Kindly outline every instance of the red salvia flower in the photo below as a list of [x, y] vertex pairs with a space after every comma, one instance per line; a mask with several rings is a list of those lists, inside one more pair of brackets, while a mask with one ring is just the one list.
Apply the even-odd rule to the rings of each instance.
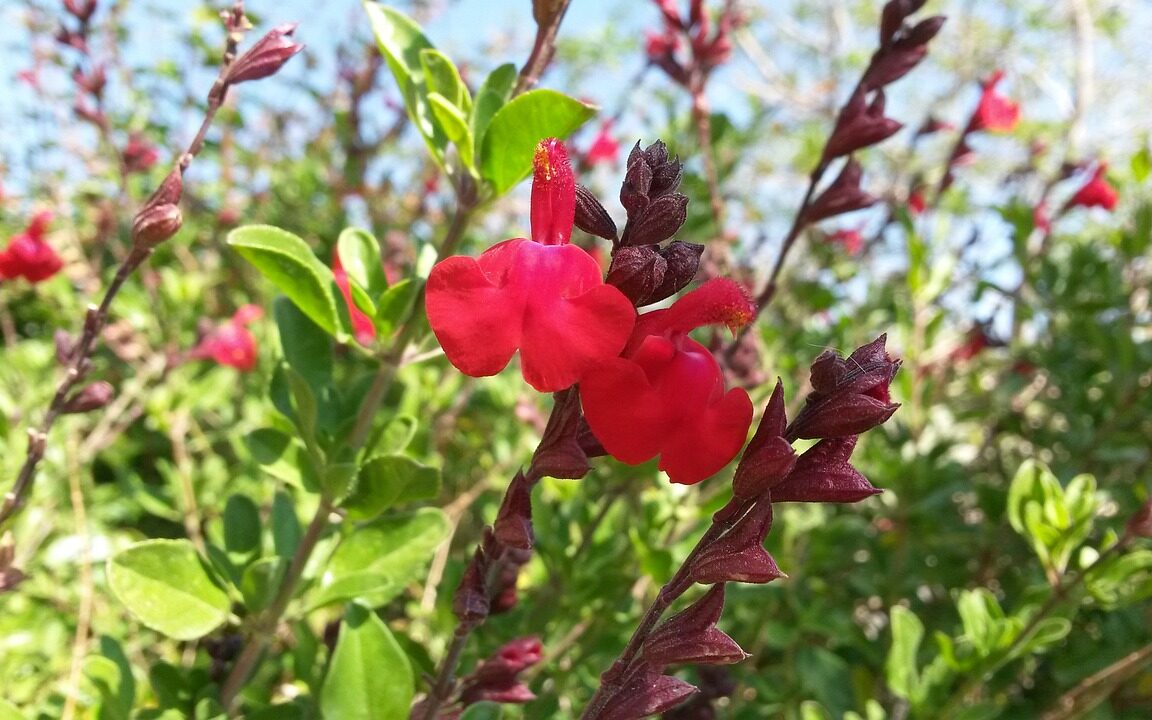
[[1000, 82], [1004, 75], [1003, 71], [996, 71], [989, 79], [982, 83], [982, 94], [978, 105], [970, 121], [969, 128], [974, 131], [983, 130], [994, 132], [1008, 132], [1014, 129], [1019, 120], [1020, 109], [1017, 103], [997, 93], [995, 87]]
[[618, 289], [604, 284], [597, 262], [582, 249], [569, 243], [575, 215], [575, 180], [561, 141], [547, 138], [537, 147], [531, 202], [531, 239], [517, 238], [498, 243], [477, 257], [451, 256], [435, 266], [428, 280], [426, 306], [429, 322], [450, 363], [469, 376], [488, 376], [500, 372], [519, 348], [524, 379], [540, 392], [555, 392], [573, 385], [591, 367], [618, 354], [627, 341], [635, 321], [635, 310]]
[[207, 334], [191, 352], [192, 358], [211, 359], [219, 364], [232, 367], [245, 372], [253, 370], [256, 366], [258, 351], [256, 340], [246, 326], [263, 315], [263, 310], [257, 305], [245, 305], [238, 309], [232, 318]]
[[828, 241], [842, 246], [849, 255], [857, 255], [863, 250], [864, 240], [860, 228], [850, 228], [848, 229], [839, 229], [827, 236]]
[[909, 210], [914, 216], [923, 213], [927, 205], [924, 194], [920, 189], [916, 189], [909, 194], [907, 202]]
[[743, 389], [726, 390], [722, 371], [710, 351], [687, 335], [691, 330], [705, 325], [724, 324], [734, 330], [753, 319], [755, 310], [742, 287], [729, 279], [716, 278], [687, 294], [667, 309], [654, 311], [641, 316], [621, 357], [608, 360], [589, 372], [579, 384], [587, 424], [608, 453], [627, 464], [639, 464], [660, 455], [660, 469], [667, 472], [672, 483], [693, 484], [717, 472], [735, 456], [744, 442], [753, 413], [751, 401]]
[[1107, 167], [1106, 162], [1099, 162], [1092, 176], [1067, 202], [1066, 209], [1077, 207], [1101, 207], [1109, 211], [1114, 209], [1118, 201], [1118, 193], [1108, 182], [1106, 177]]
[[122, 152], [122, 159], [125, 171], [129, 173], [140, 173], [145, 172], [155, 165], [159, 158], [159, 153], [156, 147], [139, 133], [132, 133]]
[[619, 154], [619, 144], [611, 132], [613, 121], [609, 119], [604, 121], [584, 156], [585, 163], [590, 167], [600, 163], [613, 164], [617, 162]]
[[36, 214], [23, 232], [11, 238], [7, 247], [0, 251], [0, 279], [14, 279], [22, 277], [33, 283], [39, 283], [55, 275], [63, 266], [63, 261], [45, 240], [48, 225], [51, 221], [53, 215], [48, 211], [43, 211]]
[[370, 345], [375, 338], [376, 332], [372, 319], [364, 312], [357, 307], [352, 299], [350, 281], [346, 272], [342, 266], [338, 252], [335, 248], [333, 252], [332, 268], [334, 280], [344, 298], [350, 314], [355, 338], [361, 345]]

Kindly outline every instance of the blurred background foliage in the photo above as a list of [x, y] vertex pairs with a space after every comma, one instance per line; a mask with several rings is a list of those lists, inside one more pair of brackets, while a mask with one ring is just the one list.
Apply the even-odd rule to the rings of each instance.
[[[892, 390], [903, 409], [860, 443], [858, 466], [884, 494], [855, 506], [780, 506], [768, 546], [789, 578], [766, 586], [733, 587], [721, 626], [753, 656], [732, 668], [684, 673], [723, 696], [711, 711], [726, 718], [1146, 718], [1152, 713], [1148, 542], [1121, 569], [1096, 565], [1152, 490], [1152, 250], [1152, 198], [1145, 98], [1152, 13], [1137, 3], [1103, 0], [930, 3], [928, 10], [950, 16], [926, 63], [891, 93], [889, 111], [907, 130], [862, 157], [866, 185], [882, 205], [808, 231], [787, 266], [782, 290], [758, 324], [762, 373], [750, 391], [761, 408], [776, 375], [784, 379], [790, 411], [804, 398], [808, 363], [826, 347], [848, 351], [884, 332], [904, 365]], [[306, 517], [308, 498], [258, 464], [248, 441], [255, 430], [284, 424], [266, 394], [279, 354], [271, 311], [275, 291], [223, 241], [238, 223], [279, 225], [304, 238], [326, 264], [341, 228], [361, 225], [379, 240], [385, 265], [406, 273], [452, 215], [454, 196], [412, 129], [357, 3], [250, 3], [256, 27], [297, 19], [307, 51], [283, 76], [235, 91], [189, 180], [182, 234], [161, 248], [119, 299], [95, 365], [118, 395], [102, 413], [68, 418], [57, 427], [33, 501], [13, 531], [26, 581], [0, 598], [0, 667], [5, 699], [30, 717], [59, 718], [67, 706], [81, 717], [156, 717], [218, 680], [227, 630], [199, 642], [165, 643], [129, 615], [108, 590], [104, 563], [114, 552], [144, 538], [206, 537], [223, 545], [230, 497], [254, 501], [270, 544], [277, 516]], [[67, 260], [64, 272], [43, 284], [0, 283], [0, 478], [9, 483], [24, 456], [25, 426], [38, 418], [55, 385], [53, 330], [73, 328], [127, 248], [127, 223], [194, 128], [222, 41], [212, 4], [110, 1], [95, 17], [91, 55], [109, 68], [103, 132], [75, 117], [70, 73], [84, 58], [52, 39], [64, 15], [56, 3], [34, 0], [4, 4], [0, 230], [14, 236], [36, 209], [54, 211], [50, 241]], [[581, 177], [619, 218], [615, 196], [628, 147], [661, 138], [688, 163], [689, 222], [678, 238], [707, 244], [743, 278], [764, 277], [836, 111], [871, 52], [879, 2], [745, 3], [733, 59], [711, 79], [711, 134], [727, 220], [714, 224], [688, 98], [645, 62], [643, 30], [659, 25], [653, 4], [574, 1], [544, 85], [598, 104], [622, 150], [612, 161], [579, 163]], [[529, 684], [539, 698], [506, 717], [575, 717], [641, 613], [729, 492], [724, 474], [692, 488], [672, 486], [653, 468], [602, 461], [580, 482], [546, 479], [533, 498], [538, 548], [520, 581], [520, 604], [479, 630], [462, 663], [466, 669], [514, 636], [538, 634], [546, 651]], [[448, 599], [506, 484], [536, 446], [549, 400], [528, 392], [514, 370], [488, 380], [465, 379], [438, 358], [402, 367], [380, 423], [409, 415], [416, 429], [404, 453], [443, 472], [439, 506], [451, 521], [451, 539], [432, 556], [429, 572], [379, 609], [418, 672], [431, 672], [455, 625]], [[532, 35], [528, 1], [485, 13], [486, 3], [445, 1], [402, 4], [476, 84], [496, 65], [526, 58]], [[331, 608], [303, 617], [253, 685], [300, 717], [314, 716], [326, 625], [340, 614]], [[992, 71], [1007, 73], [1002, 91], [1021, 103], [1022, 121], [1011, 133], [981, 136], [949, 189], [934, 195], [956, 131], [913, 137], [928, 116], [962, 127]], [[249, 302], [269, 311], [253, 328], [261, 358], [250, 374], [188, 357], [203, 334]], [[523, 187], [478, 215], [466, 238], [469, 253], [527, 230]], [[1055, 217], [1093, 160], [1104, 160], [1121, 201], [1114, 211], [1078, 208]], [[1033, 523], [1013, 527], [1009, 488], [1015, 486], [1054, 519], [1054, 536]], [[373, 359], [353, 347], [336, 347], [336, 373], [352, 384], [373, 372]], [[121, 150], [135, 133], [161, 157], [142, 172], [125, 172]], [[1055, 596], [1048, 635], [1017, 644], [1018, 631]], [[1057, 489], [1088, 473], [1080, 504], [1035, 478], [1050, 472]], [[1101, 696], [1080, 714], [1060, 715], [1061, 699]], [[1050, 197], [1052, 232], [1037, 231], [1033, 207]], [[600, 128], [596, 119], [572, 138], [581, 158]], [[859, 251], [829, 240], [836, 229], [860, 231]], [[86, 612], [81, 671], [74, 669], [73, 635]], [[910, 193], [927, 191], [927, 211], [909, 210]], [[1141, 651], [1134, 668], [1100, 675]], [[1064, 541], [1065, 564], [1052, 561], [1053, 545]]]

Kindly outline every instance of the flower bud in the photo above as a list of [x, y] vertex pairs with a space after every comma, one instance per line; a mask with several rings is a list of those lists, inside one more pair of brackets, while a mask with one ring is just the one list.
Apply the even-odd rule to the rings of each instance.
[[860, 186], [863, 168], [850, 157], [838, 176], [808, 207], [804, 212], [804, 220], [809, 223], [814, 223], [827, 218], [868, 207], [876, 203], [877, 199], [865, 191]]
[[68, 399], [64, 404], [61, 410], [61, 414], [80, 414], [99, 409], [107, 405], [113, 399], [114, 391], [112, 385], [103, 381], [88, 385]]
[[1141, 507], [1128, 521], [1126, 527], [1126, 535], [1133, 537], [1152, 538], [1152, 499], [1148, 499]]
[[295, 42], [290, 38], [297, 26], [295, 22], [274, 27], [242, 55], [229, 67], [225, 82], [229, 85], [265, 78], [276, 73], [295, 55], [303, 49], [304, 45]]
[[487, 554], [482, 547], [477, 547], [472, 560], [468, 565], [453, 598], [453, 612], [462, 624], [474, 626], [484, 620], [489, 613], [490, 605], [485, 577], [486, 577], [489, 565]]
[[885, 98], [882, 90], [876, 90], [873, 99], [870, 103], [865, 101], [865, 89], [859, 89], [841, 110], [832, 134], [824, 150], [824, 159], [829, 160], [849, 154], [857, 150], [877, 144], [896, 133], [903, 127], [902, 123], [884, 116]]
[[688, 197], [677, 192], [651, 200], [635, 217], [631, 217], [620, 240], [622, 245], [629, 246], [655, 245], [663, 242], [671, 237], [686, 223]]
[[657, 669], [676, 664], [729, 664], [741, 661], [749, 657], [733, 639], [715, 626], [723, 611], [724, 597], [724, 583], [718, 583], [697, 601], [656, 628], [643, 645], [641, 652], [643, 659]]
[[65, 10], [82, 22], [88, 21], [92, 16], [97, 8], [97, 0], [64, 0]]
[[171, 204], [163, 204], [153, 205], [149, 204], [139, 212], [133, 222], [132, 231], [132, 238], [134, 245], [138, 248], [154, 248], [176, 234], [182, 225], [182, 214], [178, 206]]
[[576, 184], [575, 226], [592, 235], [613, 241], [617, 240], [617, 227], [602, 204], [587, 188], [582, 185]]
[[822, 440], [804, 453], [798, 460], [795, 467], [785, 480], [771, 489], [772, 502], [817, 502], [854, 503], [881, 492], [848, 462], [857, 441], [857, 435]]
[[513, 548], [528, 550], [532, 548], [534, 539], [531, 514], [531, 490], [532, 486], [522, 472], [518, 472], [512, 481], [505, 496], [494, 523], [495, 538], [503, 545]]
[[735, 472], [733, 483], [734, 495], [743, 498], [752, 498], [761, 494], [786, 477], [796, 464], [796, 454], [790, 443], [785, 438], [786, 422], [782, 381], [778, 380], [776, 387], [770, 399], [761, 422], [743, 454]]
[[597, 716], [597, 720], [637, 720], [672, 709], [697, 692], [696, 687], [678, 678], [644, 670], [637, 673], [610, 698], [604, 711]]
[[772, 502], [762, 501], [756, 503], [731, 529], [701, 552], [692, 563], [689, 574], [693, 581], [702, 584], [713, 584], [731, 581], [758, 584], [764, 584], [785, 576], [772, 557], [763, 547], [763, 541], [771, 527], [772, 519]]
[[650, 245], [620, 248], [615, 255], [605, 282], [618, 288], [639, 308], [669, 297], [685, 287], [695, 277], [704, 246], [676, 241], [663, 249]]
[[564, 479], [579, 479], [585, 476], [590, 468], [586, 454], [580, 443], [581, 421], [582, 417], [579, 404], [572, 395], [576, 391], [570, 388], [557, 394], [553, 412], [544, 431], [543, 436], [532, 460], [532, 467], [538, 474]]

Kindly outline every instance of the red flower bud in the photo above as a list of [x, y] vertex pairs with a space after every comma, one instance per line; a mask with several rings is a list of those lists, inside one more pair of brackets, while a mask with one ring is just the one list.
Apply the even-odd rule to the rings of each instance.
[[696, 687], [675, 677], [662, 675], [652, 672], [642, 671], [635, 674], [607, 703], [605, 711], [598, 715], [597, 720], [637, 720], [672, 709], [697, 692]]
[[841, 110], [832, 134], [825, 147], [823, 156], [825, 160], [830, 160], [879, 143], [898, 132], [903, 124], [884, 115], [885, 99], [883, 90], [876, 90], [872, 101], [868, 104], [865, 99], [865, 90], [859, 89]]
[[297, 23], [287, 23], [276, 27], [269, 31], [230, 66], [226, 78], [226, 84], [233, 85], [270, 76], [277, 72], [295, 55], [303, 49], [304, 45], [295, 42], [290, 38], [297, 27]]
[[1108, 182], [1106, 176], [1107, 164], [1101, 160], [1097, 165], [1091, 177], [1067, 202], [1065, 206], [1066, 210], [1075, 207], [1101, 207], [1109, 211], [1115, 210], [1118, 200], [1118, 193]]
[[763, 541], [771, 527], [772, 519], [772, 507], [770, 502], [761, 501], [756, 503], [731, 529], [701, 552], [690, 566], [689, 575], [694, 582], [702, 584], [713, 584], [731, 581], [758, 584], [764, 584], [785, 576], [772, 557], [763, 547]]
[[577, 183], [574, 219], [575, 226], [592, 235], [613, 241], [617, 240], [617, 227], [602, 204], [587, 188]]
[[481, 622], [487, 617], [490, 607], [486, 578], [489, 563], [487, 556], [482, 547], [477, 547], [472, 560], [468, 565], [453, 597], [453, 612], [462, 624], [473, 626]]
[[867, 479], [847, 462], [857, 441], [857, 435], [822, 440], [800, 456], [794, 469], [784, 481], [772, 488], [771, 493], [772, 502], [817, 502], [854, 503], [881, 492], [869, 483]]
[[1152, 499], [1148, 499], [1140, 508], [1128, 521], [1126, 525], [1126, 534], [1130, 536], [1152, 538]]
[[580, 443], [581, 419], [580, 407], [575, 396], [576, 390], [571, 388], [557, 393], [554, 408], [532, 461], [532, 468], [541, 475], [565, 479], [579, 479], [585, 476], [589, 469], [588, 459]]
[[733, 639], [715, 626], [723, 611], [724, 597], [724, 584], [716, 585], [697, 601], [656, 628], [644, 643], [641, 652], [643, 659], [655, 669], [677, 664], [729, 664], [744, 661], [748, 656]]
[[837, 177], [808, 207], [804, 212], [804, 218], [807, 223], [814, 223], [827, 218], [868, 207], [876, 203], [877, 199], [861, 188], [862, 167], [850, 157]]
[[112, 399], [114, 395], [114, 390], [111, 384], [103, 381], [90, 384], [85, 387], [66, 401], [61, 411], [64, 414], [76, 414], [85, 413], [105, 407]]
[[996, 85], [1002, 80], [1004, 73], [998, 70], [991, 75], [982, 85], [982, 92], [978, 105], [971, 118], [968, 126], [971, 131], [1009, 132], [1015, 128], [1020, 116], [1020, 108], [1018, 104], [999, 94], [995, 90]]
[[134, 219], [132, 229], [132, 239], [135, 246], [139, 248], [153, 248], [174, 236], [180, 229], [182, 225], [182, 213], [178, 206], [173, 204], [150, 204], [141, 210]]
[[32, 283], [38, 283], [53, 277], [63, 266], [63, 261], [46, 240], [47, 226], [52, 216], [50, 212], [45, 211], [35, 214], [24, 232], [12, 237], [6, 248], [0, 251], [0, 280], [23, 277]]
[[769, 401], [759, 426], [744, 452], [736, 469], [733, 484], [734, 495], [743, 498], [752, 498], [760, 495], [787, 476], [796, 463], [795, 451], [785, 437], [786, 423], [782, 382], [778, 379], [777, 384]]
[[501, 544], [514, 548], [528, 550], [532, 548], [534, 540], [531, 511], [531, 492], [532, 486], [522, 472], [518, 472], [512, 481], [507, 491], [494, 523], [494, 535]]

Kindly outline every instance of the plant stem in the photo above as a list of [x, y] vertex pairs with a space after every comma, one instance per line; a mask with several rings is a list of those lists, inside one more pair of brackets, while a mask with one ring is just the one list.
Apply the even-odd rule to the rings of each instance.
[[629, 679], [639, 652], [665, 611], [692, 586], [693, 582], [689, 575], [691, 566], [696, 557], [709, 547], [751, 510], [757, 501], [733, 498], [727, 507], [716, 514], [723, 514], [724, 520], [715, 519], [672, 577], [659, 591], [656, 598], [646, 611], [621, 654], [601, 676], [601, 684], [581, 716], [581, 720], [594, 720], [600, 716], [623, 682]]
[[1106, 699], [1108, 695], [1119, 685], [1132, 677], [1152, 661], [1152, 643], [1129, 654], [1080, 682], [1077, 686], [1060, 697], [1051, 709], [1042, 716], [1041, 720], [1073, 720], [1084, 717], [1094, 708]]
[[[44, 458], [49, 434], [56, 420], [62, 413], [72, 391], [87, 375], [91, 368], [91, 360], [96, 341], [107, 322], [111, 304], [129, 277], [151, 254], [152, 248], [135, 245], [121, 264], [98, 306], [89, 306], [79, 342], [71, 352], [67, 369], [39, 426], [30, 430], [26, 456], [12, 489], [5, 496], [0, 509], [0, 529], [15, 516], [25, 504], [32, 489], [38, 464]], [[229, 33], [219, 72], [208, 97], [208, 107], [197, 134], [180, 157], [177, 166], [182, 175], [202, 148], [206, 134], [222, 102], [227, 89], [226, 79], [228, 70], [235, 58], [237, 46], [241, 38], [238, 33]], [[238, 17], [243, 17], [243, 0], [237, 0], [229, 12]]]
[[536, 17], [538, 25], [533, 48], [528, 59], [520, 72], [513, 95], [516, 96], [526, 91], [535, 85], [551, 60], [555, 51], [555, 40], [561, 23], [571, 0], [552, 0], [551, 3], [540, 3], [540, 5], [549, 4], [556, 6], [544, 11], [549, 15], [545, 18]]
[[710, 112], [706, 98], [702, 88], [692, 93], [692, 113], [703, 163], [706, 181], [709, 192], [710, 208], [713, 220], [716, 227], [717, 237], [723, 237], [724, 229], [724, 207], [719, 185], [719, 179], [714, 157], [714, 151], [711, 135]]
[[258, 664], [259, 659], [293, 596], [308, 561], [329, 523], [329, 517], [335, 508], [323, 497], [294, 553], [285, 576], [273, 601], [253, 622], [251, 634], [221, 688], [220, 702], [232, 718], [233, 705], [245, 681]]
[[943, 718], [950, 717], [952, 711], [960, 705], [970, 693], [983, 683], [984, 677], [1014, 659], [1013, 655], [1029, 638], [1043, 621], [1064, 601], [1072, 590], [1083, 584], [1089, 571], [1097, 567], [1125, 548], [1131, 540], [1131, 536], [1125, 535], [1116, 543], [1104, 551], [1093, 564], [1081, 570], [1070, 578], [1066, 576], [1055, 586], [1046, 601], [1030, 618], [1028, 622], [1016, 636], [1008, 647], [999, 654], [1000, 658], [986, 670], [969, 676], [956, 693], [952, 694], [943, 708], [939, 716]]

